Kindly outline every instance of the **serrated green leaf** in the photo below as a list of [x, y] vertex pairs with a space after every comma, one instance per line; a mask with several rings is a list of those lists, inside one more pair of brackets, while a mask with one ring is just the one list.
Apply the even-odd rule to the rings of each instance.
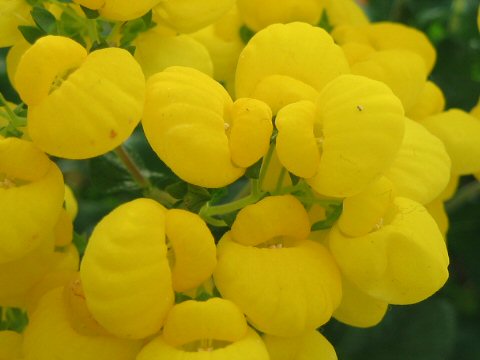
[[41, 30], [48, 34], [57, 34], [57, 22], [55, 16], [46, 9], [42, 7], [36, 6], [30, 12], [33, 20]]
[[30, 26], [22, 25], [21, 26], [17, 26], [22, 35], [28, 43], [33, 44], [34, 44], [36, 40], [43, 36], [47, 35], [47, 33], [40, 29], [34, 26]]

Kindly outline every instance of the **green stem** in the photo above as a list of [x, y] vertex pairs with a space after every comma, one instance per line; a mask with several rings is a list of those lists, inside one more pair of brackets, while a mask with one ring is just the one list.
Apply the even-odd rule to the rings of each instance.
[[283, 166], [282, 169], [280, 173], [276, 184], [275, 193], [276, 194], [280, 192], [282, 188], [283, 183], [285, 178], [286, 172], [286, 170]]
[[1, 92], [0, 93], [0, 106], [4, 105], [3, 106], [5, 110], [5, 112], [8, 117], [6, 117], [8, 120], [10, 125], [15, 128], [21, 127], [26, 125], [26, 118], [23, 118], [16, 115], [10, 107], [7, 101]]
[[209, 217], [217, 215], [221, 215], [230, 213], [235, 211], [241, 209], [246, 206], [255, 203], [263, 197], [263, 193], [257, 194], [252, 193], [248, 196], [238, 200], [225, 204], [221, 205], [211, 206], [208, 203], [204, 205], [200, 211], [201, 216]]
[[115, 22], [110, 32], [106, 38], [105, 40], [107, 44], [108, 44], [112, 46], [116, 46], [116, 42], [114, 42], [114, 38], [118, 35], [121, 30], [121, 29], [125, 23], [126, 22]]
[[275, 143], [272, 142], [269, 147], [268, 151], [263, 160], [258, 180], [258, 187], [261, 191], [262, 188], [263, 182], [268, 170], [273, 154], [273, 152], [275, 148]]

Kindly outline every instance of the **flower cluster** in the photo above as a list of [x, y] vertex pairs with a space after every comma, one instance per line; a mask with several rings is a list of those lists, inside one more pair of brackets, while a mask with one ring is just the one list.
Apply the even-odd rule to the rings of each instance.
[[[18, 105], [2, 100], [0, 110], [0, 306], [25, 309], [30, 320], [23, 334], [0, 330], [0, 359], [51, 360], [115, 359], [124, 360], [187, 359], [240, 359], [267, 360], [336, 359], [335, 350], [317, 329], [333, 318], [352, 326], [369, 327], [381, 322], [389, 305], [404, 305], [423, 301], [441, 288], [447, 279], [449, 260], [444, 237], [449, 223], [442, 204], [454, 193], [460, 174], [480, 174], [480, 124], [478, 107], [470, 114], [458, 109], [446, 110], [442, 90], [428, 78], [435, 63], [435, 49], [420, 31], [395, 23], [371, 23], [355, 1], [303, 0], [210, 0], [201, 2], [190, 0], [76, 0], [72, 2], [0, 0], [0, 46], [11, 46], [7, 61], [9, 77], [23, 103]], [[77, 202], [52, 157], [74, 160], [89, 159], [114, 151], [124, 155], [122, 145], [140, 125], [155, 155], [184, 183], [204, 189], [243, 188], [237, 197], [205, 202], [195, 210], [159, 189], [117, 207], [96, 224], [82, 258], [72, 241]]]

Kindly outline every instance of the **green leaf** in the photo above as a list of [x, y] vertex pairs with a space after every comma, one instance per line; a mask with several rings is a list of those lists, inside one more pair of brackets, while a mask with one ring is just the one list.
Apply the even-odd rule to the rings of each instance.
[[322, 28], [328, 32], [330, 33], [333, 29], [333, 27], [330, 22], [329, 19], [328, 15], [326, 10], [324, 10], [322, 14], [321, 18], [317, 26]]
[[211, 196], [207, 189], [194, 185], [188, 184], [188, 191], [183, 200], [183, 207], [188, 210], [197, 213], [203, 205], [211, 199]]
[[57, 25], [55, 16], [47, 10], [45, 8], [36, 6], [31, 10], [31, 14], [32, 18], [39, 28], [48, 34], [55, 34], [57, 31]]
[[177, 304], [185, 301], [192, 300], [193, 300], [193, 298], [183, 293], [175, 293], [175, 303]]
[[30, 44], [34, 44], [36, 40], [43, 36], [47, 35], [47, 33], [40, 29], [34, 26], [30, 26], [22, 25], [18, 27], [19, 31], [21, 32], [26, 41], [30, 43]]
[[245, 175], [247, 178], [254, 179], [258, 179], [260, 174], [260, 171], [262, 166], [263, 158], [262, 158], [253, 165], [246, 169]]
[[76, 232], [74, 232], [73, 237], [73, 243], [77, 249], [79, 253], [80, 257], [83, 257], [86, 247], [88, 243], [88, 238], [86, 234], [80, 234]]
[[311, 231], [325, 230], [326, 229], [331, 228], [341, 215], [343, 208], [342, 204], [338, 205], [331, 205], [327, 208], [326, 215], [326, 219], [321, 221], [319, 221], [313, 224], [311, 228]]
[[183, 181], [179, 181], [165, 187], [165, 191], [166, 191], [172, 196], [177, 199], [181, 199], [185, 197], [188, 192], [188, 184]]
[[26, 312], [20, 309], [16, 308], [4, 308], [0, 307], [0, 331], [6, 330], [15, 331], [20, 333], [24, 330], [28, 323], [28, 318]]
[[99, 17], [100, 15], [98, 10], [96, 10], [90, 9], [84, 6], [80, 5], [81, 8], [85, 15], [88, 19], [95, 19]]

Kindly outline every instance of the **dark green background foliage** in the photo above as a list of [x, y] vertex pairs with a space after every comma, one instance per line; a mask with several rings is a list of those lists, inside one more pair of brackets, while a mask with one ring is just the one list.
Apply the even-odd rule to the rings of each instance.
[[[346, 326], [333, 320], [320, 330], [336, 347], [340, 360], [472, 360], [480, 358], [480, 185], [473, 177], [465, 177], [461, 181], [458, 193], [447, 205], [451, 223], [448, 235], [448, 244], [451, 258], [450, 279], [441, 291], [427, 301], [411, 306], [391, 306], [382, 324], [370, 329], [358, 329]], [[480, 91], [480, 38], [476, 23], [479, 0], [370, 0], [366, 6], [369, 15], [374, 21], [390, 20], [402, 22], [423, 30], [435, 45], [438, 52], [438, 61], [430, 78], [444, 90], [449, 108], [456, 107], [469, 111], [477, 102]], [[82, 250], [93, 227], [98, 220], [117, 205], [145, 194], [145, 189], [140, 188], [113, 152], [100, 157], [83, 161], [57, 161], [65, 175], [66, 182], [73, 187], [80, 203], [80, 212], [75, 225], [76, 232], [75, 243]], [[159, 161], [138, 129], [125, 148], [129, 154], [143, 169], [143, 175], [154, 185], [165, 190], [180, 201], [175, 206], [196, 210], [207, 201], [220, 202], [236, 194], [244, 184], [240, 183], [232, 184], [227, 190], [213, 191], [185, 185]], [[5, 74], [5, 55], [9, 49], [0, 49], [0, 90], [9, 100], [19, 101]], [[0, 319], [0, 329], [9, 328], [21, 329], [25, 324], [26, 319], [12, 309]], [[215, 235], [220, 236], [217, 229]]]

